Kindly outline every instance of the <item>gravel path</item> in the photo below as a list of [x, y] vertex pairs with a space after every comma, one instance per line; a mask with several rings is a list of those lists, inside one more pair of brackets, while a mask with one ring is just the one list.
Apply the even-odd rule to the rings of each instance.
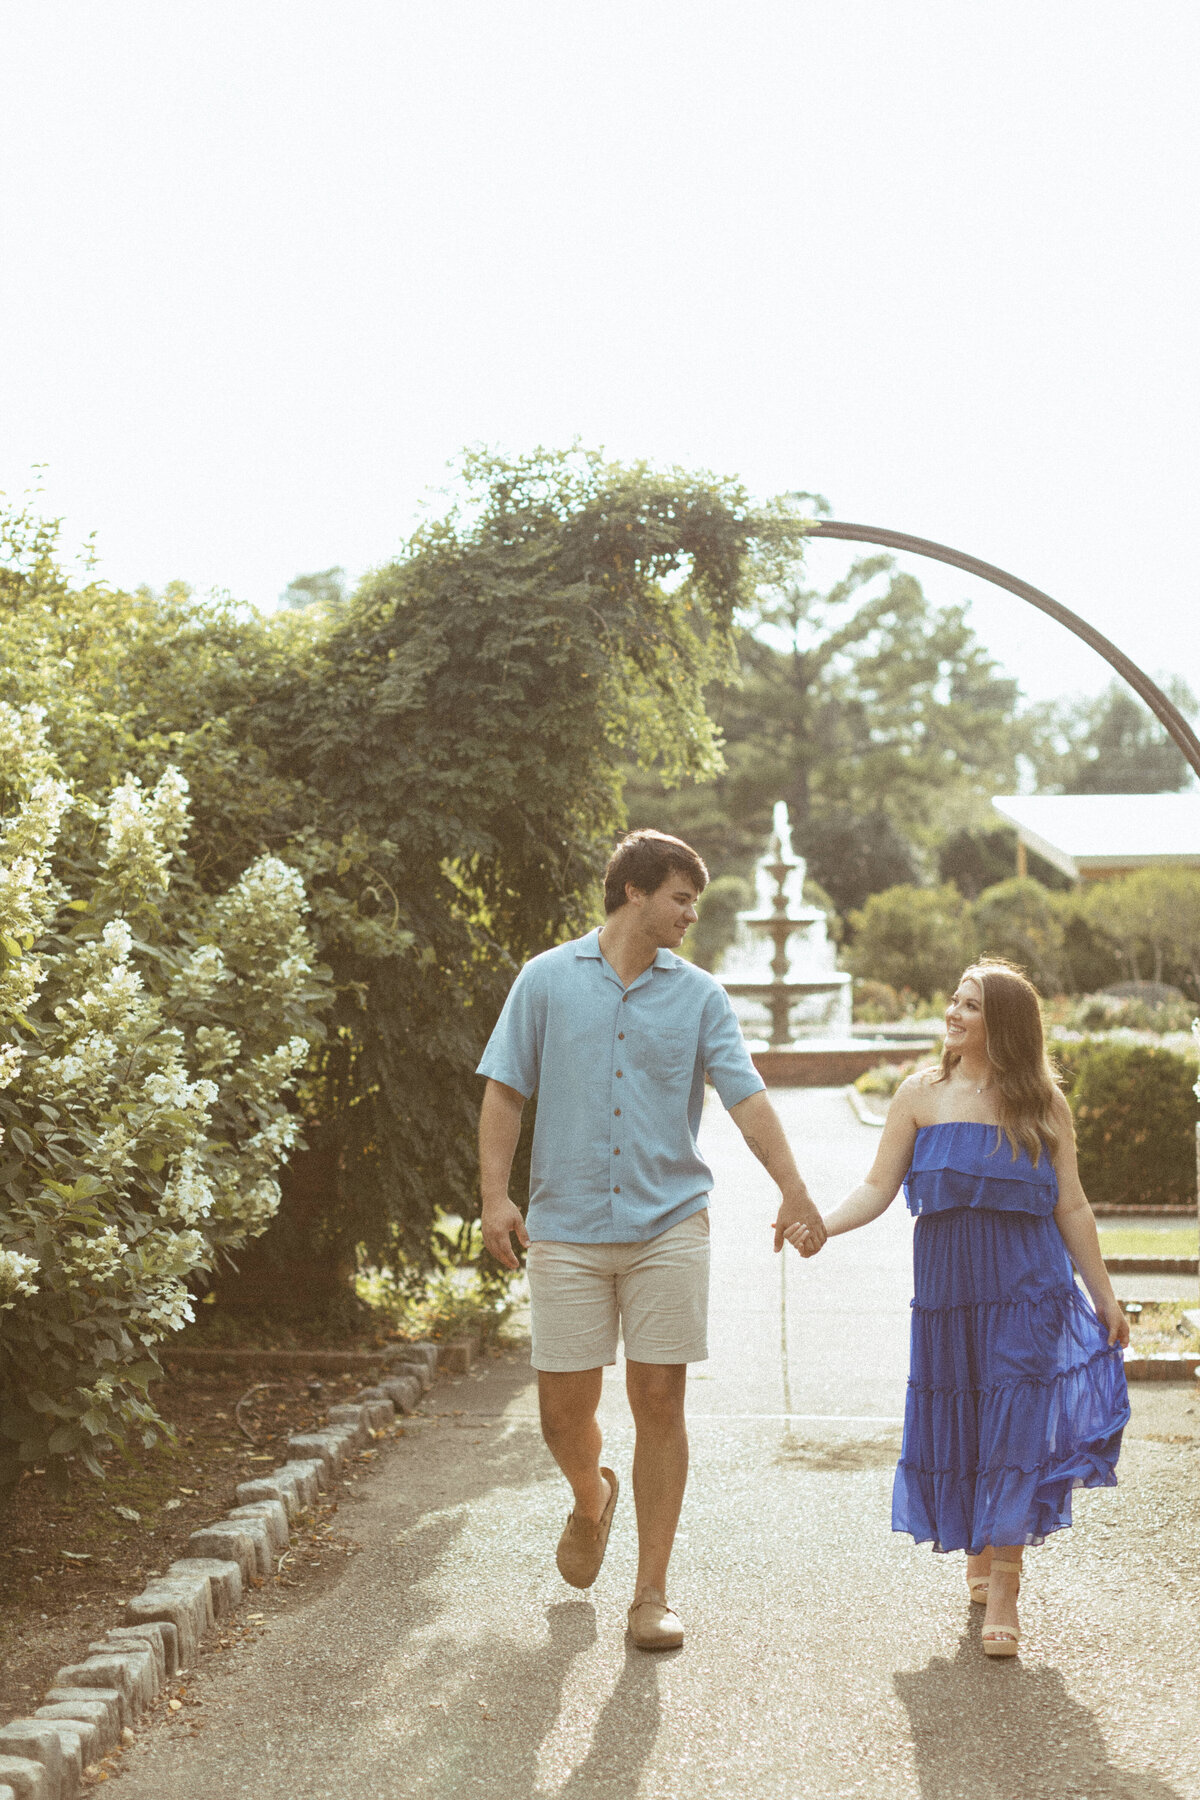
[[[563, 1586], [552, 1565], [567, 1494], [537, 1435], [535, 1392], [526, 1357], [515, 1353], [434, 1389], [430, 1418], [359, 1484], [343, 1514], [361, 1550], [324, 1592], [268, 1612], [262, 1636], [209, 1658], [192, 1690], [202, 1703], [140, 1737], [120, 1781], [124, 1799], [403, 1800], [793, 1800], [861, 1794], [888, 1800], [1200, 1800], [1200, 1700], [1194, 1670], [1200, 1576], [1200, 1420], [1195, 1392], [1181, 1387], [1139, 1389], [1118, 1490], [1080, 1497], [1077, 1527], [1030, 1556], [1021, 1662], [994, 1666], [979, 1653], [979, 1610], [967, 1607], [960, 1558], [937, 1558], [889, 1532], [889, 1494], [905, 1380], [910, 1222], [900, 1203], [874, 1228], [836, 1243], [809, 1265], [770, 1253], [770, 1186], [717, 1106], [705, 1113], [705, 1142], [715, 1169], [712, 1358], [691, 1379], [693, 1470], [673, 1573], [673, 1595], [689, 1630], [683, 1652], [650, 1658], [628, 1647], [622, 1631], [634, 1563], [632, 1497], [622, 1498], [602, 1579], [587, 1597]], [[818, 1201], [827, 1203], [864, 1172], [878, 1135], [856, 1121], [840, 1091], [775, 1094]], [[627, 1475], [633, 1443], [617, 1369], [606, 1378], [603, 1416], [613, 1465]]]

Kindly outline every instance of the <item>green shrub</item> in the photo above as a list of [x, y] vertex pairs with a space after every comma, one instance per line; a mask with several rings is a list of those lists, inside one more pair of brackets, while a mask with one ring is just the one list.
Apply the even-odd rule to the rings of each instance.
[[905, 1079], [917, 1069], [926, 1059], [916, 1058], [901, 1064], [881, 1063], [864, 1072], [854, 1083], [855, 1088], [862, 1093], [891, 1097]]
[[867, 979], [855, 981], [853, 985], [853, 1019], [859, 1023], [880, 1024], [900, 1020], [910, 1013], [917, 997], [910, 992], [902, 995], [888, 983]]
[[974, 902], [970, 910], [980, 954], [1004, 958], [1022, 967], [1042, 994], [1058, 993], [1062, 983], [1064, 930], [1051, 894], [1038, 881], [1027, 877], [1007, 879], [984, 890]]
[[734, 874], [716, 878], [706, 887], [697, 905], [698, 919], [689, 935], [688, 952], [692, 961], [702, 968], [711, 971], [717, 968], [725, 951], [735, 940], [737, 914], [753, 906], [753, 891], [749, 883]]
[[899, 885], [870, 896], [862, 910], [850, 915], [854, 938], [845, 960], [852, 973], [899, 990], [908, 987], [925, 1001], [939, 991], [953, 991], [962, 972], [975, 952], [974, 930], [966, 902], [952, 883], [933, 888]]
[[1070, 1098], [1078, 1079], [1084, 1061], [1097, 1049], [1103, 1046], [1103, 1040], [1088, 1037], [1080, 1039], [1066, 1039], [1051, 1037], [1048, 1041], [1048, 1048], [1051, 1059], [1057, 1066], [1061, 1075], [1061, 1084], [1066, 1095]]
[[1196, 1069], [1189, 1059], [1164, 1049], [1110, 1042], [1090, 1045], [1080, 1059], [1070, 1099], [1075, 1121], [1081, 1179], [1091, 1201], [1137, 1206], [1195, 1203], [1196, 1196], [1195, 1125], [1198, 1107], [1193, 1090]]
[[1145, 989], [1147, 993], [1111, 991], [1086, 996], [1079, 1002], [1069, 1021], [1076, 1030], [1110, 1030], [1118, 1028], [1149, 1031], [1161, 1034], [1188, 1031], [1196, 1009], [1175, 990], [1149, 983], [1127, 984]]

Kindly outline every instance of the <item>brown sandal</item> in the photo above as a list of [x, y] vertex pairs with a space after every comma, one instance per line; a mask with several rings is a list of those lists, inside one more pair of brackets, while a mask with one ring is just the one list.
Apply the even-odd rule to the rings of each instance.
[[562, 1578], [575, 1588], [586, 1589], [594, 1583], [603, 1562], [619, 1488], [617, 1477], [611, 1469], [601, 1467], [600, 1473], [610, 1486], [609, 1498], [598, 1521], [582, 1520], [574, 1510], [569, 1515], [557, 1548], [556, 1563]]

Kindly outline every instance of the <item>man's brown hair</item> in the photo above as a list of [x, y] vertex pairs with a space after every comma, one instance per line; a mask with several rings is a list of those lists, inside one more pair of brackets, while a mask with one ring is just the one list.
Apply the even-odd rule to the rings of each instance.
[[610, 915], [626, 903], [625, 884], [630, 883], [642, 892], [653, 893], [674, 872], [684, 875], [700, 894], [709, 880], [707, 868], [698, 854], [682, 840], [652, 829], [640, 829], [628, 834], [616, 848], [606, 868], [604, 882], [605, 912]]

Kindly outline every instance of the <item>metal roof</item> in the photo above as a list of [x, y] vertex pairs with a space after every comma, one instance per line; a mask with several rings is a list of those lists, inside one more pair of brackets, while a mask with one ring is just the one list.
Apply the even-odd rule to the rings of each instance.
[[1017, 829], [1020, 840], [1073, 879], [1154, 864], [1200, 867], [1200, 791], [1139, 795], [994, 796], [992, 804], [999, 814]]

